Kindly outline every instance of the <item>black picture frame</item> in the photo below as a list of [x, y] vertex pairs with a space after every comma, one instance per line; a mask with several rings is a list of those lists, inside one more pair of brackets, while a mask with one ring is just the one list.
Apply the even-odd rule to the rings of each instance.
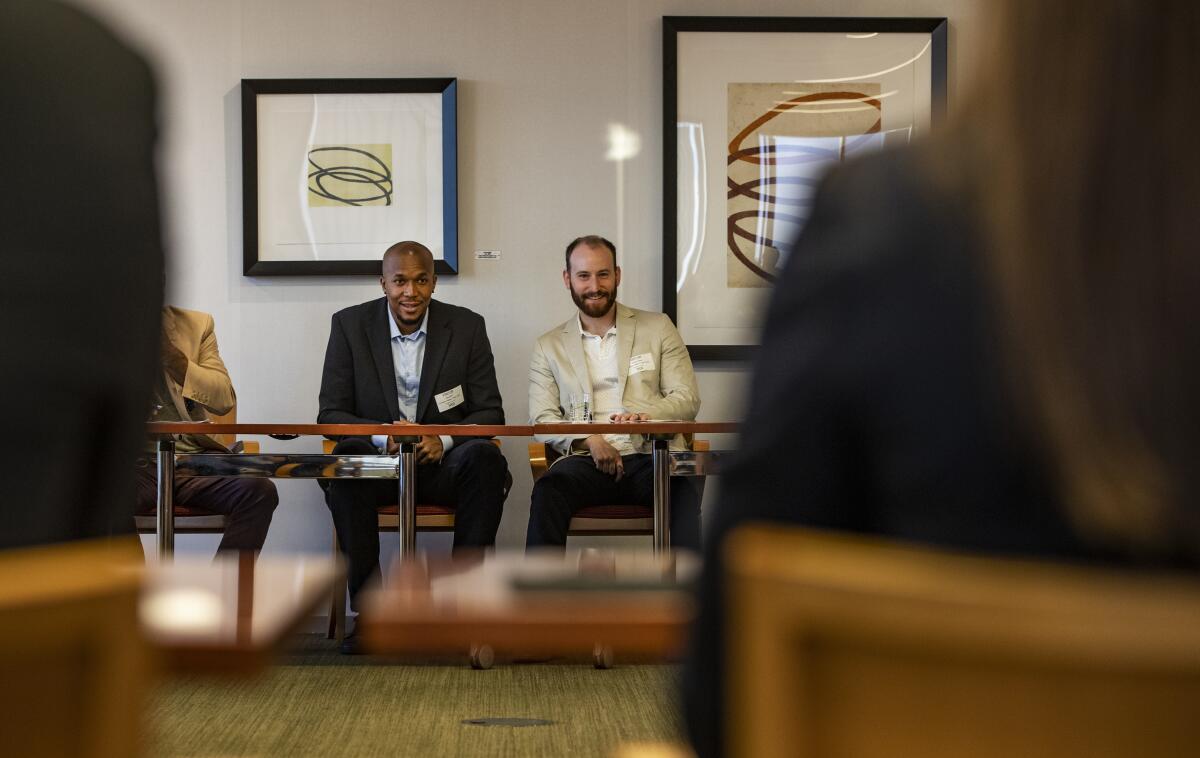
[[[686, 33], [725, 34], [758, 33], [795, 33], [797, 46], [802, 44], [804, 34], [836, 33], [851, 35], [904, 34], [930, 34], [931, 77], [930, 88], [931, 128], [936, 128], [944, 122], [947, 102], [947, 51], [948, 19], [942, 18], [758, 17], [686, 16], [663, 16], [663, 55], [663, 310], [681, 330], [677, 281], [679, 273], [679, 219], [677, 175], [679, 164], [677, 137], [679, 106], [679, 34]], [[757, 344], [687, 344], [692, 360], [709, 361], [747, 361], [753, 358]]]
[[[365, 95], [440, 94], [441, 179], [439, 195], [441, 204], [442, 240], [417, 240], [433, 248], [440, 242], [441, 256], [435, 256], [435, 270], [440, 275], [457, 275], [459, 268], [458, 238], [457, 125], [457, 77], [438, 78], [387, 78], [241, 79], [242, 160], [243, 166], [243, 275], [255, 276], [379, 275], [383, 247], [360, 259], [327, 260], [307, 258], [276, 260], [263, 260], [260, 254], [263, 230], [260, 223], [259, 158], [261, 133], [259, 119], [259, 98], [274, 95]], [[390, 175], [387, 193], [391, 194]]]

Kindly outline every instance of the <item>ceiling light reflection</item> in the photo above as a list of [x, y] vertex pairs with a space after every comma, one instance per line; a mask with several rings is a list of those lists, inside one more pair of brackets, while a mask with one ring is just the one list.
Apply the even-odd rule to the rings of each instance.
[[634, 157], [640, 152], [641, 140], [637, 133], [619, 123], [614, 123], [608, 125], [608, 148], [605, 158], [610, 161], [624, 161]]

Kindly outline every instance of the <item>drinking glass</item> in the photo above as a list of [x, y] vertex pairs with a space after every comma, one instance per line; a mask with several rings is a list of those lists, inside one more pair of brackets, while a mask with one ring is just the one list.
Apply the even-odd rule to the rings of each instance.
[[591, 404], [591, 397], [589, 393], [571, 394], [570, 399], [568, 412], [570, 421], [579, 423], [584, 422], [590, 422], [592, 419]]

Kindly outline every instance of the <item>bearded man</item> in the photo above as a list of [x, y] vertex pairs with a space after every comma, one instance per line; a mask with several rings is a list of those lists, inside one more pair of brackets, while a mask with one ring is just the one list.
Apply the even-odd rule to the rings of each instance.
[[[590, 394], [593, 417], [598, 420], [694, 420], [701, 402], [689, 354], [671, 320], [665, 314], [634, 309], [616, 301], [621, 275], [613, 243], [599, 236], [578, 237], [566, 247], [563, 279], [578, 312], [536, 340], [530, 366], [529, 404], [531, 424], [566, 421], [573, 399]], [[652, 505], [653, 476], [649, 443], [639, 435], [592, 434], [538, 437], [561, 455], [533, 487], [526, 548], [564, 546], [570, 521], [574, 513], [588, 504]], [[671, 546], [694, 550], [699, 548], [701, 484], [696, 478], [679, 478], [671, 481]], [[681, 435], [671, 442], [671, 450], [687, 449]]]

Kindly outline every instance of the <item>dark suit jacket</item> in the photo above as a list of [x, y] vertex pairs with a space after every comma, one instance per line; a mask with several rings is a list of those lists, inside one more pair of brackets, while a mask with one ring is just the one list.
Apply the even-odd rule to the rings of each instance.
[[0, 318], [4, 331], [4, 354], [0, 361], [0, 416], [7, 430], [0, 438], [0, 460], [7, 461], [4, 498], [0, 506], [0, 548], [133, 531], [134, 463], [144, 435], [158, 353], [163, 264], [154, 163], [156, 133], [154, 85], [148, 65], [107, 30], [80, 11], [45, 0], [10, 0], [0, 4], [0, 144], [6, 146], [0, 190]]
[[[484, 319], [468, 309], [433, 300], [429, 304], [425, 350], [419, 389], [416, 422], [426, 424], [504, 424], [504, 414]], [[336, 312], [333, 317], [322, 377], [318, 423], [386, 423], [400, 419], [390, 340], [389, 313], [385, 297]], [[439, 412], [434, 396], [461, 386], [465, 402]], [[472, 437], [454, 437], [456, 445]]]
[[721, 543], [731, 529], [750, 521], [778, 522], [871, 534], [978, 551], [1089, 559], [1097, 556], [1071, 531], [1033, 437], [1023, 429], [1007, 392], [992, 295], [965, 197], [944, 196], [920, 175], [926, 159], [919, 152], [876, 156], [833, 172], [819, 191], [811, 216], [773, 294], [752, 379], [749, 409], [736, 455], [722, 479], [721, 496], [708, 525], [699, 612], [683, 687], [689, 733], [701, 757], [720, 755], [723, 634]]

